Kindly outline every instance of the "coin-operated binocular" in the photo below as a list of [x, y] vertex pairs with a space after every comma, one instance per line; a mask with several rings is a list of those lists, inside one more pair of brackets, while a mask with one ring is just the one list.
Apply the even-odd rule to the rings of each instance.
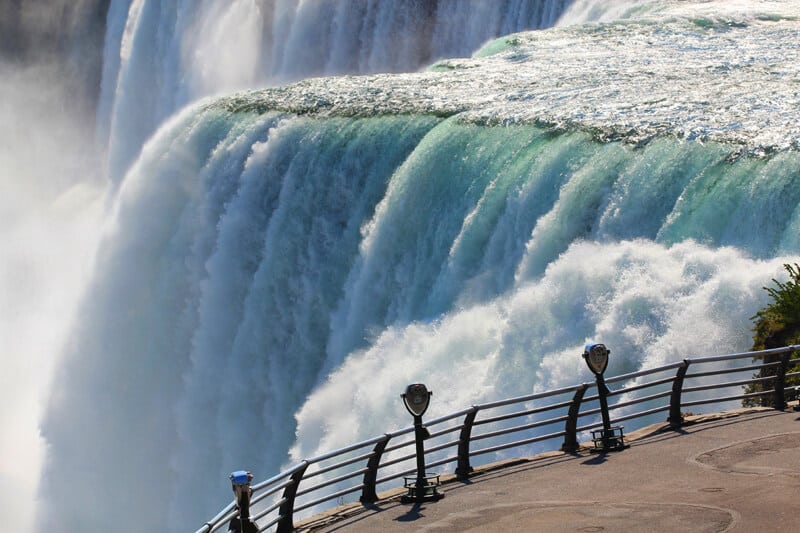
[[438, 474], [426, 472], [423, 441], [430, 438], [430, 433], [423, 424], [422, 417], [429, 406], [432, 393], [423, 383], [410, 384], [401, 396], [408, 411], [412, 416], [414, 422], [417, 471], [416, 477], [406, 477], [404, 486], [409, 490], [407, 494], [401, 497], [401, 503], [419, 503], [427, 501], [437, 501], [445, 496], [437, 491], [440, 483]]
[[237, 471], [230, 474], [230, 478], [238, 510], [238, 516], [234, 516], [229, 524], [228, 533], [258, 533], [258, 527], [250, 518], [250, 501], [252, 494], [252, 490], [250, 484], [254, 476], [249, 471]]
[[608, 364], [610, 351], [603, 343], [591, 343], [586, 345], [585, 350], [582, 356], [585, 360], [589, 368], [595, 375], [603, 424], [603, 429], [592, 431], [595, 452], [617, 451], [629, 447], [624, 443], [623, 426], [611, 426], [607, 398], [610, 392], [605, 383], [603, 374]]

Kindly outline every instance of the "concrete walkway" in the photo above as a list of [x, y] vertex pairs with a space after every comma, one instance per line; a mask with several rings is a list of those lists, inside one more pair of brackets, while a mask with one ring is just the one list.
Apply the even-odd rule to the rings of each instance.
[[757, 409], [690, 418], [692, 423], [675, 432], [666, 426], [651, 426], [625, 437], [631, 448], [607, 454], [592, 454], [587, 449], [573, 455], [558, 452], [482, 467], [466, 483], [451, 479], [440, 488], [446, 498], [436, 502], [410, 505], [399, 503], [400, 490], [381, 496], [390, 498], [368, 507], [355, 504], [339, 508], [296, 525], [301, 532], [473, 532], [499, 531], [576, 532], [719, 532], [800, 531], [800, 416], [797, 412]]

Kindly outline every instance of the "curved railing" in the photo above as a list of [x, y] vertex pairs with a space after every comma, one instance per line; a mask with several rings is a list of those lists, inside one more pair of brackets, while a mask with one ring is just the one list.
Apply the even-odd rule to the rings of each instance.
[[[430, 434], [424, 451], [428, 469], [454, 464], [456, 477], [465, 480], [472, 470], [471, 458], [547, 441], [567, 452], [577, 452], [580, 434], [602, 427], [597, 394], [586, 395], [597, 383], [588, 383], [477, 405], [425, 422]], [[800, 372], [786, 372], [800, 361], [791, 357], [800, 344], [776, 349], [689, 359], [646, 370], [605, 378], [606, 385], [623, 384], [619, 389], [609, 391], [607, 398], [618, 397], [608, 410], [615, 414], [612, 424], [668, 413], [667, 420], [673, 428], [681, 427], [685, 409], [704, 405], [763, 398], [777, 409], [786, 408], [786, 392], [796, 387], [786, 387], [787, 379], [800, 376]], [[345, 497], [357, 495], [360, 502], [368, 504], [378, 501], [377, 487], [393, 487], [392, 482], [415, 473], [414, 427], [408, 427], [307, 459], [276, 475], [252, 486], [251, 517], [262, 531], [291, 532], [298, 514], [314, 512], [324, 504], [330, 506], [343, 503]], [[223, 529], [237, 512], [233, 501], [195, 533], [209, 533]], [[760, 392], [743, 393], [742, 387], [759, 383]], [[764, 364], [757, 359], [775, 359]], [[733, 381], [719, 381], [722, 376]]]

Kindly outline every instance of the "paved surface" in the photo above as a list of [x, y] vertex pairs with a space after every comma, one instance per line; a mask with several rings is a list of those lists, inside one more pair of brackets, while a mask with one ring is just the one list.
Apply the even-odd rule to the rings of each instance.
[[410, 505], [399, 503], [399, 492], [368, 508], [354, 504], [298, 524], [300, 532], [473, 532], [499, 531], [576, 532], [717, 532], [800, 531], [800, 414], [794, 411], [752, 410], [707, 417], [693, 417], [694, 422], [678, 431], [665, 430], [665, 426], [651, 426], [625, 437], [632, 446], [624, 451], [596, 455], [585, 450], [573, 455], [558, 452], [484, 467], [465, 482], [450, 480], [440, 488], [446, 498], [436, 502]]

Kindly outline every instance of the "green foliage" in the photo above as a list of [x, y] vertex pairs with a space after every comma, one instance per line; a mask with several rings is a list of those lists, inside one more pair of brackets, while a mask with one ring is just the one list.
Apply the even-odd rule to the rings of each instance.
[[[788, 264], [783, 265], [789, 276], [787, 283], [772, 279], [776, 287], [764, 287], [772, 301], [752, 317], [755, 322], [752, 350], [762, 350], [800, 344], [800, 266], [796, 263], [792, 265]], [[758, 398], [750, 398], [743, 401], [743, 406], [772, 406], [772, 399], [769, 395]], [[744, 389], [749, 393], [770, 390], [773, 386], [769, 381], [749, 385]], [[775, 375], [777, 369], [773, 367], [763, 369], [753, 377], [769, 377]], [[766, 363], [778, 361], [781, 357], [774, 355], [755, 359], [758, 361]], [[788, 378], [785, 386], [798, 386], [800, 382], [797, 378]], [[789, 373], [797, 371], [797, 363], [786, 369]], [[794, 399], [795, 394], [791, 390], [786, 400]]]
[[756, 321], [754, 329], [754, 342], [753, 349], [758, 350], [796, 344], [800, 341], [800, 265], [785, 264], [784, 266], [790, 277], [789, 281], [784, 283], [774, 279], [772, 280], [776, 287], [764, 287], [773, 301], [751, 318]]

